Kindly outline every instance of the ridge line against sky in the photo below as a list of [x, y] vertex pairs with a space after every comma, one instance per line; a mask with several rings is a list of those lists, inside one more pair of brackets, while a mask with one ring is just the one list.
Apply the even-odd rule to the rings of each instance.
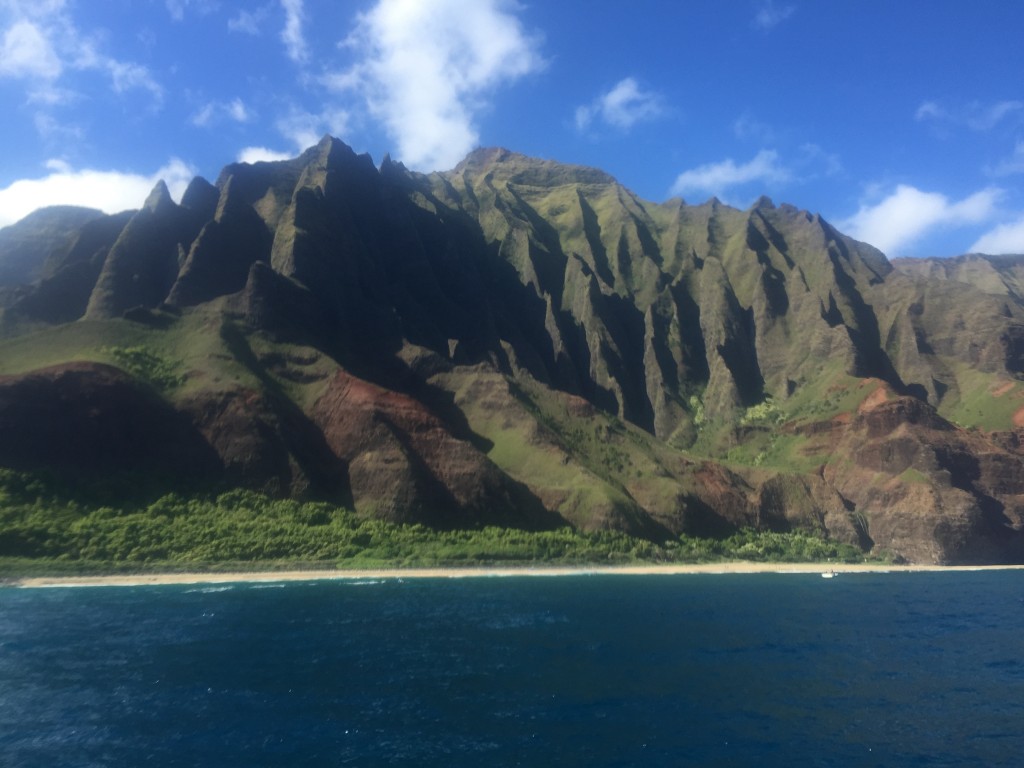
[[894, 256], [1024, 252], [1024, 52], [1015, 38], [1024, 26], [1024, 5], [993, 0], [889, 3], [878, 0], [736, 0], [684, 3], [638, 0], [628, 6], [599, 0], [546, 3], [509, 0], [259, 0], [243, 3], [224, 0], [0, 0], [0, 98], [6, 116], [0, 131], [6, 151], [0, 171], [0, 227], [48, 203], [89, 205], [109, 212], [138, 207], [161, 177], [178, 198], [193, 174], [215, 178], [223, 164], [293, 157], [328, 132], [379, 161], [386, 152], [417, 171], [448, 170], [476, 146], [504, 146], [520, 153], [604, 169], [646, 200], [661, 201], [675, 195], [697, 204], [712, 196], [743, 209], [763, 194], [820, 213], [842, 230]]

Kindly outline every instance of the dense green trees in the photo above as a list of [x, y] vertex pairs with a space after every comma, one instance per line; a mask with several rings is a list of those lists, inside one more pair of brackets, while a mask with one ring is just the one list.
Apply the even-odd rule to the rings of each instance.
[[0, 469], [0, 565], [9, 575], [33, 561], [64, 571], [108, 565], [111, 569], [205, 568], [218, 565], [316, 564], [343, 567], [508, 564], [622, 564], [642, 562], [702, 562], [734, 558], [767, 561], [860, 561], [864, 556], [858, 549], [802, 534], [744, 531], [722, 540], [683, 537], [658, 544], [613, 532], [580, 533], [569, 528], [540, 532], [491, 527], [474, 530], [435, 531], [420, 525], [394, 525], [379, 520], [358, 518], [351, 511], [325, 503], [272, 498], [243, 489], [207, 496], [162, 495], [151, 502], [112, 506], [81, 499], [44, 478]]

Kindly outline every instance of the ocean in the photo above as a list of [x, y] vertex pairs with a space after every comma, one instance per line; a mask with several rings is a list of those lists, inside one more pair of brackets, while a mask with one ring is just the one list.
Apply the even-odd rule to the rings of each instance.
[[310, 582], [27, 589], [0, 588], [0, 765], [10, 768], [94, 766], [772, 766], [1020, 766], [1024, 760], [1024, 571], [844, 574], [828, 580], [812, 574], [507, 577], [444, 579], [360, 579]]

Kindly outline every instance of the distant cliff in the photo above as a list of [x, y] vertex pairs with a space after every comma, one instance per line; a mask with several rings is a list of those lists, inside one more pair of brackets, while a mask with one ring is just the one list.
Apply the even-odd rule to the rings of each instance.
[[362, 515], [449, 528], [486, 525], [620, 530], [657, 540], [679, 534], [722, 535], [741, 527], [804, 530], [923, 563], [1024, 561], [1024, 386], [1024, 323], [1019, 260], [984, 257], [896, 262], [839, 232], [818, 216], [763, 198], [744, 212], [719, 203], [644, 202], [603, 172], [525, 157], [502, 149], [479, 149], [449, 173], [421, 175], [385, 158], [380, 167], [327, 136], [302, 156], [283, 162], [227, 165], [214, 185], [197, 177], [178, 205], [160, 183], [140, 210], [117, 216], [50, 208], [0, 232], [0, 465], [94, 473], [136, 471], [173, 483], [208, 482], [339, 501]]

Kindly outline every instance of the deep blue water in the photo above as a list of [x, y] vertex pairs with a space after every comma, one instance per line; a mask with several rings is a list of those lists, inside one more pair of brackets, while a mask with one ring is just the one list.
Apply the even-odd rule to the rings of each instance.
[[1024, 764], [1024, 571], [974, 573], [795, 575], [582, 576], [317, 582], [263, 585], [0, 589], [0, 766], [37, 766], [386, 766], [1019, 766]]

